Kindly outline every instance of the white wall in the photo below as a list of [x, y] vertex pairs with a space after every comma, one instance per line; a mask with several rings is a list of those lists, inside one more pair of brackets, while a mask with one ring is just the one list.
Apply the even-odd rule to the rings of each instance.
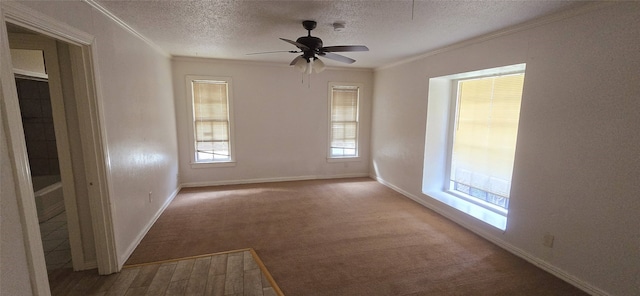
[[[373, 73], [369, 70], [328, 69], [319, 74], [313, 74], [302, 83], [302, 75], [291, 67], [280, 65], [236, 62], [207, 59], [183, 58], [173, 58], [173, 76], [180, 157], [180, 177], [182, 183], [189, 186], [299, 179], [304, 178], [326, 178], [346, 176], [367, 176], [369, 171], [369, 146], [371, 103]], [[190, 164], [189, 118], [185, 75], [204, 75], [232, 77], [235, 132], [235, 157], [237, 164], [233, 167], [205, 168], [192, 168]], [[328, 82], [341, 82], [362, 83], [360, 123], [360, 162], [327, 162], [328, 120]]]
[[[499, 37], [447, 50], [406, 63], [376, 70], [374, 77], [372, 152], [372, 173], [383, 182], [507, 248], [541, 264], [594, 294], [640, 295], [640, 207], [638, 173], [639, 168], [640, 123], [640, 4], [635, 1], [617, 4]], [[421, 193], [428, 85], [428, 78], [523, 62], [527, 65], [507, 230], [501, 232], [440, 203]], [[543, 247], [542, 240], [544, 233], [556, 235], [553, 249]]]
[[[103, 126], [106, 133], [106, 144], [108, 152], [108, 176], [117, 253], [122, 265], [163, 206], [174, 194], [179, 185], [176, 177], [178, 170], [177, 145], [170, 58], [156, 50], [84, 2], [48, 2], [25, 1], [19, 3], [31, 9], [89, 34], [95, 37], [98, 94], [104, 116]], [[151, 203], [149, 199], [149, 192], [153, 192]], [[9, 225], [18, 221], [8, 221]]]

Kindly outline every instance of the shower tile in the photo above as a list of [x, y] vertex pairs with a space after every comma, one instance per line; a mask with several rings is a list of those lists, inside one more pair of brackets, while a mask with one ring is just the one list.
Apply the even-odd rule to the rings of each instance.
[[19, 103], [22, 117], [33, 118], [43, 117], [42, 116], [42, 110], [41, 105], [42, 105], [40, 100], [28, 99], [23, 99], [19, 101]]
[[45, 136], [44, 125], [41, 123], [24, 123], [23, 126], [26, 140], [29, 141], [43, 141], [46, 139]]
[[29, 157], [38, 158], [46, 158], [49, 153], [47, 147], [46, 142], [42, 141], [31, 141], [27, 142], [27, 149]]
[[51, 124], [46, 124], [44, 125], [45, 139], [49, 141], [54, 141], [54, 144], [56, 139], [55, 136], [55, 130], [53, 125]]

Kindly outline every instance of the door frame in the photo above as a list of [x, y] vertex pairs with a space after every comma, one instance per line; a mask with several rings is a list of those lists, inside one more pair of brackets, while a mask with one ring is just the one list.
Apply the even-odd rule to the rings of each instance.
[[[48, 86], [49, 86], [55, 136], [58, 156], [60, 167], [60, 174], [68, 229], [68, 233], [73, 267], [74, 270], [82, 270], [92, 268], [91, 264], [86, 262], [82, 245], [82, 238], [80, 230], [80, 224], [77, 209], [76, 184], [72, 164], [70, 141], [67, 130], [68, 126], [62, 88], [61, 75], [58, 57], [58, 53], [55, 40], [38, 35], [34, 35], [17, 33], [9, 33], [10, 43], [10, 49], [20, 49], [43, 50], [48, 77]], [[83, 238], [93, 240], [93, 237], [87, 237]]]
[[6, 23], [10, 23], [39, 33], [48, 37], [73, 45], [70, 50], [75, 94], [77, 102], [83, 153], [89, 193], [89, 199], [95, 242], [98, 272], [103, 275], [119, 271], [110, 201], [110, 190], [107, 142], [102, 103], [102, 99], [97, 68], [95, 39], [93, 36], [15, 2], [1, 2], [0, 7], [0, 64], [5, 65], [0, 70], [1, 95], [0, 100], [0, 109], [3, 128], [5, 129], [22, 225], [32, 290], [34, 295], [50, 295], [48, 280], [41, 240], [27, 153], [10, 53]]

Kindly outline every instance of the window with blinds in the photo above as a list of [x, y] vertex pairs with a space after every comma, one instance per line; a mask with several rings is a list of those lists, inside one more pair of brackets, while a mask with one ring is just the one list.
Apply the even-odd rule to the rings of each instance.
[[192, 89], [193, 125], [195, 152], [195, 162], [224, 162], [231, 161], [231, 147], [229, 105], [228, 90], [229, 86], [227, 81], [203, 80], [192, 80], [191, 85]]
[[508, 208], [520, 110], [521, 101], [524, 79], [524, 73], [460, 80], [458, 82], [457, 102], [450, 167], [450, 189], [463, 194], [506, 209]]
[[359, 111], [359, 86], [331, 85], [330, 88], [331, 95], [330, 100], [330, 137], [329, 158], [346, 158], [358, 156], [358, 131], [359, 125], [358, 121]]

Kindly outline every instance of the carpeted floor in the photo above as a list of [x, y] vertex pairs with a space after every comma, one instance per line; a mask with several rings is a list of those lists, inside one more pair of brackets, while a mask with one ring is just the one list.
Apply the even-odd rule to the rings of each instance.
[[384, 186], [368, 178], [302, 181], [183, 189], [150, 230], [126, 264], [133, 264], [178, 258], [245, 248], [254, 248], [285, 295], [588, 295], [583, 292]]

